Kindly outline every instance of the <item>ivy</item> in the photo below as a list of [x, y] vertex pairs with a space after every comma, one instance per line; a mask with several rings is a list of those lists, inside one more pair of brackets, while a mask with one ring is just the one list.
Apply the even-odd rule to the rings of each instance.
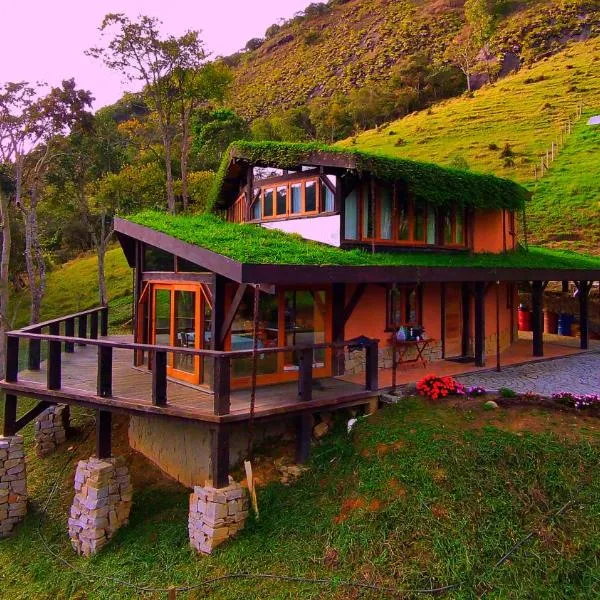
[[386, 182], [401, 182], [406, 184], [418, 202], [425, 202], [441, 207], [460, 206], [484, 209], [502, 209], [517, 210], [522, 208], [530, 194], [526, 189], [515, 182], [485, 174], [477, 174], [461, 170], [441, 167], [433, 164], [392, 157], [387, 155], [313, 143], [259, 142], [238, 141], [231, 144], [216, 175], [214, 185], [209, 197], [208, 210], [217, 210], [225, 207], [225, 200], [222, 195], [222, 187], [233, 158], [243, 159], [252, 165], [257, 163], [289, 170], [303, 164], [310, 164], [317, 154], [346, 157], [359, 174], [371, 174], [379, 180]]

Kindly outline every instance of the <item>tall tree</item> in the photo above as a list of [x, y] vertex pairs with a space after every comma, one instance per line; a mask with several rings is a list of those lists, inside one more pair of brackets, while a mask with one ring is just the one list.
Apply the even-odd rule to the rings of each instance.
[[[10, 171], [5, 164], [0, 164], [0, 231], [2, 247], [0, 253], [0, 378], [5, 378], [6, 332], [10, 325], [8, 316], [10, 295], [9, 297], [9, 274], [11, 250], [11, 227], [9, 209], [9, 201], [10, 197], [14, 192], [14, 183]], [[0, 138], [0, 158], [2, 158], [1, 152], [2, 144]], [[0, 122], [0, 137], [2, 133], [2, 127]]]
[[105, 16], [100, 27], [101, 35], [113, 35], [105, 47], [95, 47], [88, 50], [86, 54], [102, 60], [107, 67], [125, 75], [128, 80], [142, 82], [145, 86], [145, 92], [150, 106], [157, 114], [163, 144], [166, 175], [167, 204], [169, 212], [174, 213], [176, 209], [172, 163], [173, 145], [176, 134], [176, 108], [181, 99], [174, 83], [175, 72], [195, 71], [203, 65], [207, 56], [198, 31], [189, 31], [179, 38], [172, 36], [162, 37], [159, 30], [161, 23], [158, 19], [142, 15], [136, 21], [132, 21], [122, 13], [110, 13]]
[[472, 91], [472, 81], [471, 79], [478, 61], [478, 55], [481, 48], [478, 44], [471, 28], [467, 25], [456, 35], [447, 48], [445, 54], [445, 59], [460, 69], [466, 77], [468, 91]]

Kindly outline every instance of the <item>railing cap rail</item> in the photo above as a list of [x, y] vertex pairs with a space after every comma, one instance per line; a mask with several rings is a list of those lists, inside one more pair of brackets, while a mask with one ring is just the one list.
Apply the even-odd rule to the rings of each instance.
[[64, 316], [57, 318], [33, 324], [24, 327], [19, 329], [8, 332], [9, 335], [21, 332], [35, 332], [40, 329], [75, 318], [88, 315], [105, 310], [109, 307], [105, 306], [100, 306]]

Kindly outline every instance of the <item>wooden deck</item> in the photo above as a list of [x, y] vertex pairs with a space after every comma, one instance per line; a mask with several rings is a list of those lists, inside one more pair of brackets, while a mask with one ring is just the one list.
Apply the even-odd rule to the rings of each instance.
[[[248, 420], [250, 416], [250, 390], [232, 390], [230, 414], [220, 416], [214, 415], [213, 396], [210, 392], [169, 379], [167, 386], [168, 405], [163, 407], [153, 405], [151, 399], [152, 376], [150, 372], [132, 366], [132, 350], [115, 349], [113, 357], [113, 395], [109, 399], [96, 396], [96, 386], [98, 362], [98, 350], [95, 346], [76, 347], [73, 354], [62, 354], [62, 385], [60, 390], [50, 390], [46, 389], [47, 373], [47, 361], [41, 362], [39, 371], [24, 370], [19, 372], [17, 382], [1, 384], [6, 391], [53, 402], [63, 402], [133, 414], [157, 415], [190, 420], [218, 423]], [[377, 396], [376, 392], [365, 390], [364, 384], [356, 383], [335, 378], [320, 379], [313, 389], [313, 400], [303, 402], [299, 400], [296, 382], [257, 387], [255, 402], [255, 419], [262, 419], [275, 416], [329, 408], [337, 408], [368, 403], [369, 399]], [[103, 339], [131, 342], [131, 336], [110, 336]]]

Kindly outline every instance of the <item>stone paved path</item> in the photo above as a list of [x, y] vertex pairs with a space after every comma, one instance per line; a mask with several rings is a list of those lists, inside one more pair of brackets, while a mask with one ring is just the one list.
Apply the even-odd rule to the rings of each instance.
[[577, 355], [519, 366], [504, 368], [501, 373], [495, 372], [473, 373], [455, 378], [463, 384], [471, 386], [478, 385], [488, 389], [496, 390], [505, 387], [521, 393], [533, 392], [545, 395], [566, 391], [578, 394], [600, 394], [600, 353]]

